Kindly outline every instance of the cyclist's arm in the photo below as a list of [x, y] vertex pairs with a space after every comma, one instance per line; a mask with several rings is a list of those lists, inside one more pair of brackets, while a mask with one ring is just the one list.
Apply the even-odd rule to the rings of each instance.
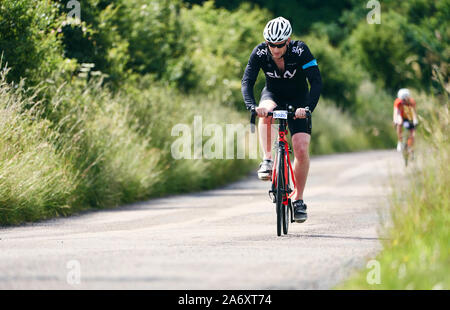
[[300, 56], [300, 61], [301, 67], [305, 74], [310, 84], [310, 88], [307, 105], [312, 113], [313, 112], [319, 100], [322, 87], [322, 81], [320, 71], [318, 67], [317, 61], [312, 54], [309, 49], [307, 45], [303, 42], [302, 42], [300, 47], [304, 50]]
[[399, 107], [400, 103], [401, 105], [401, 101], [400, 99], [396, 99], [394, 102], [393, 122], [393, 124], [399, 125], [402, 123], [402, 119]]
[[256, 107], [256, 101], [254, 95], [254, 86], [260, 69], [260, 65], [256, 57], [257, 57], [255, 52], [256, 48], [251, 55], [248, 63], [245, 69], [243, 77], [241, 83], [241, 90], [244, 100], [247, 109], [249, 110], [253, 107]]
[[399, 110], [397, 107], [394, 107], [393, 119], [393, 123], [398, 124], [402, 123], [400, 122], [399, 121], [400, 117], [401, 118]]
[[322, 81], [320, 73], [320, 71], [317, 65], [306, 69], [305, 72], [307, 78], [310, 84], [310, 94], [309, 94], [307, 106], [309, 106], [311, 112], [313, 112], [319, 100], [322, 88]]

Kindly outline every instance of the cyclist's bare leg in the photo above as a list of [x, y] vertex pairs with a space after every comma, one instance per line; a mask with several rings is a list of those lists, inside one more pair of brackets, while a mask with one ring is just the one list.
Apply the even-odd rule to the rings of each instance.
[[306, 133], [297, 133], [292, 136], [292, 142], [294, 153], [295, 158], [294, 163], [294, 173], [296, 184], [296, 192], [294, 200], [303, 200], [303, 194], [308, 174], [310, 162], [309, 157], [309, 153], [310, 135]]
[[409, 131], [408, 143], [408, 147], [409, 147], [411, 152], [412, 152], [414, 147], [415, 131], [414, 129], [410, 130]]
[[[265, 118], [259, 118], [258, 129], [259, 127], [259, 134], [260, 144], [263, 150], [263, 159], [272, 159], [272, 145], [277, 133], [273, 125], [273, 117], [267, 117]], [[260, 107], [264, 107], [270, 111], [272, 111], [276, 107], [276, 103], [271, 100], [262, 100], [259, 105]]]
[[401, 142], [402, 140], [402, 129], [403, 129], [401, 124], [397, 124], [396, 127], [397, 134], [398, 140], [399, 141]]

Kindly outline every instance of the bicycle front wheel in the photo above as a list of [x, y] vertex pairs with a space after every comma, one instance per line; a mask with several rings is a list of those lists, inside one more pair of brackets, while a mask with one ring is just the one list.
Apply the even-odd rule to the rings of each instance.
[[[278, 187], [277, 185], [277, 199], [276, 204], [277, 224], [277, 235], [280, 236], [281, 236], [281, 232], [283, 224], [284, 212], [283, 213], [284, 206], [282, 202], [283, 197], [282, 190], [279, 185]], [[278, 180], [279, 184], [281, 180], [279, 178]]]
[[283, 152], [280, 152], [278, 158], [277, 185], [276, 213], [277, 215], [277, 236], [281, 236], [282, 229], [285, 234], [287, 233], [286, 222], [286, 215], [287, 217], [286, 207], [283, 203], [284, 197], [285, 199], [286, 190], [284, 173], [285, 169], [284, 164], [284, 156]]
[[282, 206], [283, 214], [283, 233], [286, 234], [288, 233], [290, 218], [290, 206], [291, 202], [289, 198], [288, 203], [288, 205], [284, 205]]
[[408, 164], [409, 154], [409, 148], [407, 142], [404, 142], [402, 145], [402, 153], [404, 161], [405, 166], [406, 168]]

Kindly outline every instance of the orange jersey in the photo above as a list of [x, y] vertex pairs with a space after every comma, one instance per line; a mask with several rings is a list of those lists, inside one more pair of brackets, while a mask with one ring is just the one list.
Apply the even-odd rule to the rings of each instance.
[[400, 112], [400, 114], [403, 119], [412, 120], [414, 119], [414, 114], [413, 112], [416, 106], [416, 102], [413, 98], [409, 98], [409, 100], [402, 100], [398, 98], [394, 101], [394, 108], [397, 108]]

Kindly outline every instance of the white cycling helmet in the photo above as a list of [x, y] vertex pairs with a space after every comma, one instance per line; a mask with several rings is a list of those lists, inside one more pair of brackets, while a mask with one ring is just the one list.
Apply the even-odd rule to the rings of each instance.
[[397, 96], [399, 98], [402, 100], [405, 100], [410, 97], [410, 91], [408, 89], [404, 88], [403, 88], [399, 90]]
[[292, 33], [292, 28], [290, 22], [286, 19], [282, 17], [278, 17], [269, 21], [266, 25], [264, 29], [263, 34], [265, 40], [272, 43], [276, 43], [284, 41], [288, 39]]

